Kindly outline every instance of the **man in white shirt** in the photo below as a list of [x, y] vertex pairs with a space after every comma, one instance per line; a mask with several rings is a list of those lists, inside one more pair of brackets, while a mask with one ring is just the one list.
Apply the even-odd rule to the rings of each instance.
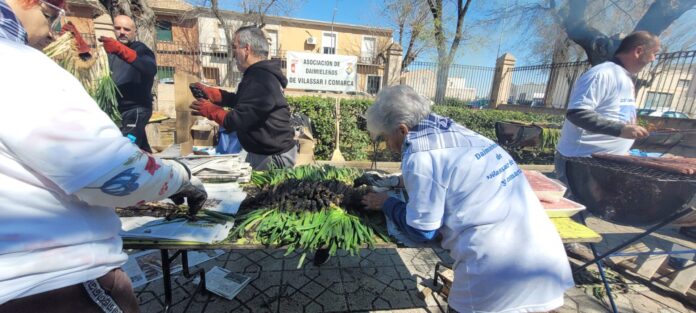
[[[56, 38], [52, 31], [63, 14], [64, 0], [0, 0], [0, 85], [3, 89], [0, 95], [0, 209], [0, 312], [139, 312], [138, 304], [127, 276], [119, 268], [127, 260], [119, 234], [121, 223], [113, 208], [171, 197], [179, 201], [186, 197], [190, 208], [200, 208], [206, 199], [205, 191], [192, 185], [190, 173], [186, 167], [176, 162], [157, 159], [139, 149], [127, 139], [87, 93], [77, 79], [61, 68], [39, 50]], [[32, 118], [22, 117], [28, 108]]]
[[426, 242], [442, 236], [441, 246], [449, 251], [454, 261], [455, 278], [449, 297], [449, 306], [453, 312], [545, 312], [563, 306], [564, 290], [574, 286], [571, 270], [559, 236], [519, 167], [505, 150], [492, 141], [444, 117], [431, 113], [429, 102], [408, 86], [400, 85], [383, 89], [367, 112], [367, 127], [372, 135], [384, 137], [390, 150], [402, 153], [402, 180], [390, 175], [376, 182], [374, 176], [366, 178], [381, 186], [403, 184], [408, 194], [408, 204], [382, 193], [370, 193], [362, 200], [368, 209], [381, 210], [413, 241]]
[[636, 124], [636, 104], [633, 77], [654, 60], [660, 48], [660, 38], [645, 31], [637, 31], [624, 38], [615, 54], [613, 59], [593, 67], [581, 76], [575, 84], [571, 93], [565, 120], [556, 153], [555, 166], [557, 177], [567, 185], [567, 179], [565, 171], [565, 161], [560, 157], [588, 157], [594, 153], [626, 154], [636, 138], [648, 136], [648, 130]]

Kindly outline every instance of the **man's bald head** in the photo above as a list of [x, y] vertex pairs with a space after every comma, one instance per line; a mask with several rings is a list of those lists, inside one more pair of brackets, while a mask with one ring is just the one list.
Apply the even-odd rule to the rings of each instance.
[[116, 38], [122, 43], [128, 44], [135, 40], [136, 34], [136, 29], [134, 21], [128, 16], [124, 15], [119, 15], [114, 18], [114, 30]]

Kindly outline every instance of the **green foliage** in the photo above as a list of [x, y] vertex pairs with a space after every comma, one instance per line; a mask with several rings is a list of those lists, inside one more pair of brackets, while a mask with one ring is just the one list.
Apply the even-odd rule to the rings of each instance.
[[468, 106], [471, 102], [472, 101], [466, 101], [458, 99], [459, 98], [446, 97], [441, 105], [448, 106], [461, 107], [463, 108]]
[[292, 168], [274, 169], [263, 171], [252, 171], [251, 182], [258, 187], [267, 186], [265, 185], [274, 186], [290, 179], [294, 179], [308, 181], [338, 180], [347, 184], [352, 184], [354, 179], [358, 177], [361, 173], [359, 170], [347, 167], [341, 168], [328, 165], [321, 166], [313, 165], [305, 165]]
[[293, 112], [300, 112], [306, 115], [311, 119], [313, 128], [313, 135], [316, 141], [315, 151], [314, 152], [317, 159], [325, 159], [329, 158], [334, 148], [335, 137], [334, 110], [334, 99], [321, 97], [288, 97], [288, 102]]
[[557, 128], [542, 128], [540, 148], [543, 149], [549, 149], [554, 150], [560, 139], [561, 130]]
[[[336, 137], [335, 126], [335, 98], [313, 97], [304, 96], [302, 97], [290, 97], [287, 99], [291, 109], [295, 112], [300, 112], [306, 115], [312, 120], [313, 128], [313, 134], [316, 141], [315, 154], [316, 158], [322, 160], [327, 160], [331, 158], [332, 153], [335, 148]], [[344, 157], [348, 160], [363, 160], [367, 159], [367, 153], [365, 148], [370, 145], [370, 140], [369, 135], [365, 129], [359, 127], [359, 118], [373, 102], [369, 100], [352, 100], [342, 99], [340, 111], [340, 149]]]
[[[546, 124], [559, 125], [563, 122], [564, 116], [556, 115], [497, 110], [475, 110], [464, 107], [445, 105], [435, 105], [432, 110], [440, 115], [449, 117], [468, 128], [481, 134], [495, 141], [495, 122], [500, 121], [508, 121], [533, 122], [537, 124]], [[288, 101], [293, 111], [304, 113], [312, 119], [314, 136], [317, 142], [315, 149], [315, 155], [318, 160], [329, 160], [335, 147], [335, 98], [317, 97], [304, 97], [289, 97]], [[347, 160], [366, 160], [373, 149], [369, 135], [360, 121], [360, 117], [372, 103], [370, 99], [350, 100], [343, 99], [341, 103], [340, 139], [341, 151]], [[518, 162], [525, 163], [548, 163], [553, 161], [553, 150], [556, 134], [549, 133], [545, 142], [546, 148], [541, 151], [523, 151], [511, 152]], [[389, 153], [380, 149], [378, 155], [386, 157]]]
[[351, 100], [341, 100], [341, 117], [340, 128], [341, 132], [340, 137], [341, 150], [345, 158], [349, 160], [364, 160], [368, 158], [367, 149], [371, 144], [371, 139], [364, 125], [360, 120], [364, 120], [362, 116], [373, 102], [367, 99]]
[[531, 122], [539, 124], [554, 124], [559, 125], [564, 121], [564, 116], [560, 115], [556, 115], [497, 110], [475, 110], [444, 106], [434, 106], [434, 112], [440, 115], [449, 117], [468, 128], [485, 136], [496, 141], [495, 130], [495, 123], [499, 121], [508, 121]]

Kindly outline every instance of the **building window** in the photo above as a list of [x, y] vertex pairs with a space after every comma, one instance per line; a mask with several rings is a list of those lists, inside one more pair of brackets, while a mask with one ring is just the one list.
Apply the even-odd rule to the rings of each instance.
[[322, 38], [323, 54], [336, 54], [337, 46], [337, 33], [334, 33], [327, 32], [323, 33]]
[[213, 67], [203, 67], [204, 81], [209, 84], [216, 86], [220, 86], [220, 72], [219, 68]]
[[374, 59], [376, 55], [376, 37], [369, 37], [365, 36], [362, 41], [361, 56], [361, 62], [370, 64], [374, 63]]
[[371, 76], [371, 75], [367, 77], [367, 81], [366, 92], [373, 95], [378, 93], [380, 89], [381, 85], [381, 77], [379, 76]]
[[166, 84], [174, 84], [174, 81], [175, 67], [159, 66], [157, 68], [157, 78], [159, 82], [159, 83]]
[[666, 108], [670, 108], [673, 98], [673, 94], [669, 93], [659, 92], [648, 92], [646, 98], [643, 108], [648, 109], [652, 109], [656, 110]]
[[157, 40], [160, 41], [166, 41], [173, 42], [172, 26], [171, 22], [167, 21], [157, 21], [155, 27], [156, 25]]
[[677, 88], [688, 88], [690, 84], [691, 81], [687, 79], [679, 79], [677, 84]]

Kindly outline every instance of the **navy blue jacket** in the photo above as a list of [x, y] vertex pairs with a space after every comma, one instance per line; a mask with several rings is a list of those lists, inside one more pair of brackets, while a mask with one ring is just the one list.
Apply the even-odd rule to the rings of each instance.
[[116, 84], [121, 95], [117, 95], [118, 105], [118, 110], [122, 113], [133, 108], [140, 107], [151, 109], [153, 101], [152, 92], [152, 88], [157, 70], [154, 52], [140, 41], [134, 41], [127, 45], [137, 53], [137, 57], [133, 63], [127, 63], [118, 56], [114, 54], [108, 54], [110, 68], [112, 72], [112, 78]]

